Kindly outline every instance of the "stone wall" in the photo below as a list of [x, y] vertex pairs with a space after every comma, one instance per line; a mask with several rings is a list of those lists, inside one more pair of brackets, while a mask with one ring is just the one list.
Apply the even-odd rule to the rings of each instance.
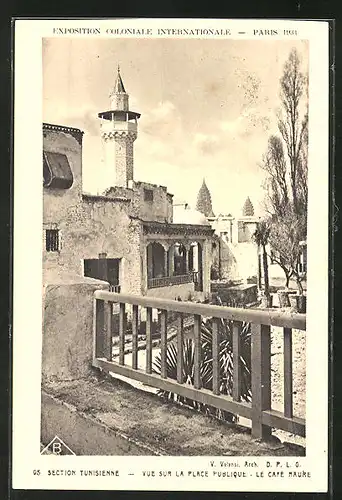
[[[76, 205], [80, 203], [82, 196], [82, 140], [71, 129], [63, 128], [60, 130], [57, 128], [46, 128], [46, 125], [43, 129], [43, 150], [49, 152], [65, 154], [67, 156], [74, 179], [71, 188], [67, 189], [54, 189], [44, 188], [43, 197], [48, 199], [48, 205], [55, 204], [63, 213], [68, 205]], [[44, 214], [46, 208], [44, 203]]]
[[257, 249], [256, 245], [250, 242], [248, 243], [234, 243], [236, 244], [227, 243], [221, 240], [220, 243], [220, 261], [221, 279], [237, 280], [240, 279], [245, 280], [250, 277], [257, 276], [258, 270], [258, 264]]
[[216, 245], [212, 251], [214, 265], [219, 272], [221, 279], [234, 280], [241, 279], [245, 280], [249, 277], [256, 276], [258, 271], [257, 248], [253, 240], [252, 236], [256, 229], [258, 219], [255, 217], [243, 217], [236, 219], [230, 216], [222, 216], [213, 220], [211, 223], [216, 235], [215, 241]]
[[[108, 258], [121, 259], [120, 272], [120, 281], [122, 293], [141, 293], [141, 269], [140, 246], [141, 224], [139, 220], [131, 219], [132, 202], [130, 197], [125, 196], [127, 189], [121, 189], [116, 198], [107, 199], [103, 196], [88, 196], [82, 195], [81, 175], [82, 171], [82, 150], [81, 145], [71, 133], [49, 130], [45, 130], [44, 135], [44, 150], [55, 152], [61, 152], [67, 155], [74, 177], [74, 182], [72, 188], [65, 190], [44, 188], [43, 201], [43, 220], [44, 230], [51, 228], [59, 230], [60, 242], [59, 251], [47, 252], [43, 240], [43, 267], [45, 272], [58, 267], [67, 272], [80, 276], [84, 274], [83, 259], [97, 259], [100, 253], [106, 253]], [[45, 240], [45, 230], [42, 236]]]
[[184, 283], [186, 284], [172, 285], [174, 286], [155, 288], [147, 289], [146, 295], [151, 297], [175, 300], [177, 300], [179, 296], [183, 301], [189, 300], [189, 296], [193, 297], [195, 296], [194, 287], [194, 283]]
[[[218, 273], [220, 279], [224, 279], [231, 280], [236, 279], [238, 275], [238, 265], [236, 253], [235, 249], [236, 245], [231, 244], [225, 239], [221, 238], [217, 238], [214, 242], [212, 253], [213, 265]], [[217, 280], [217, 277], [212, 278]]]
[[[172, 222], [172, 195], [169, 194], [166, 187], [143, 182], [134, 182], [134, 190], [137, 192], [135, 198], [139, 206], [138, 211], [140, 218], [146, 221]], [[148, 190], [152, 192], [153, 200], [145, 200], [145, 190]]]
[[43, 326], [42, 349], [42, 379], [43, 383], [55, 380], [70, 380], [83, 378], [90, 374], [93, 348], [93, 294], [96, 289], [107, 289], [109, 284], [88, 278], [78, 278], [77, 276], [61, 275], [49, 273], [46, 277], [47, 281], [43, 289]]
[[[125, 188], [121, 186], [112, 186], [105, 191], [105, 196], [114, 200], [121, 197], [130, 200], [129, 210], [132, 217], [140, 218], [145, 221], [172, 222], [173, 216], [173, 195], [167, 192], [166, 187], [144, 182], [129, 182], [129, 187]], [[148, 190], [152, 192], [153, 200], [145, 200], [145, 195], [144, 190]]]
[[224, 305], [239, 307], [243, 307], [249, 304], [254, 304], [257, 300], [257, 286], [253, 284], [246, 284], [240, 285], [230, 286], [224, 283], [212, 283], [212, 292], [214, 296], [218, 296]]
[[[80, 276], [84, 276], [84, 259], [98, 259], [99, 254], [105, 254], [106, 259], [119, 259], [119, 281], [122, 293], [145, 294], [147, 284], [146, 265], [147, 261], [146, 250], [146, 242], [142, 234], [142, 220], [172, 223], [172, 195], [168, 193], [166, 187], [143, 182], [130, 182], [129, 187], [115, 186], [107, 190], [105, 195], [90, 195], [82, 194], [82, 143], [72, 130], [65, 127], [44, 128], [44, 150], [66, 154], [75, 179], [71, 189], [60, 189], [44, 188], [43, 205], [43, 267], [45, 272], [59, 268], [65, 272]], [[55, 251], [46, 251], [45, 234], [46, 229], [57, 229], [59, 233], [59, 248]], [[210, 294], [210, 266], [204, 266], [203, 283], [204, 296]], [[211, 262], [211, 242], [203, 242], [203, 262]], [[178, 292], [171, 288], [168, 296], [177, 296]], [[145, 190], [149, 190], [149, 199]], [[183, 234], [179, 235], [183, 242]]]
[[239, 243], [231, 246], [230, 250], [235, 260], [234, 267], [236, 274], [235, 278], [246, 280], [248, 278], [253, 276], [257, 276], [258, 272], [258, 264], [257, 247], [255, 243], [249, 242]]
[[130, 219], [127, 204], [123, 202], [112, 202], [105, 200], [86, 199], [75, 206], [67, 206], [64, 211], [59, 209], [60, 204], [46, 196], [44, 200], [44, 224], [55, 223], [60, 231], [60, 241], [61, 247], [58, 252], [46, 252], [44, 247], [43, 263], [45, 268], [62, 267], [64, 271], [83, 276], [83, 259], [97, 259], [100, 253], [105, 253], [108, 259], [121, 259], [120, 272], [120, 281], [123, 293], [140, 293], [141, 289], [140, 246], [140, 235], [141, 229], [139, 221]]

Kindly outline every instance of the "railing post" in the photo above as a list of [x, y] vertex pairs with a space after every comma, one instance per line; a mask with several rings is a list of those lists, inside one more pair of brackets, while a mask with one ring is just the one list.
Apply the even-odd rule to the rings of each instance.
[[139, 312], [138, 305], [133, 305], [132, 308], [132, 362], [132, 368], [137, 370], [138, 366], [138, 314]]
[[262, 423], [262, 411], [271, 409], [271, 362], [270, 339], [270, 326], [266, 325], [251, 324], [251, 361], [252, 383], [252, 436], [259, 439], [267, 439], [271, 434], [271, 427], [267, 426]]
[[220, 353], [220, 348], [219, 325], [219, 320], [216, 318], [212, 318], [212, 346], [213, 368], [213, 392], [216, 396], [220, 394], [220, 363], [219, 359]]
[[93, 363], [97, 356], [97, 300], [94, 296], [93, 299], [93, 334], [92, 353], [92, 357]]
[[104, 301], [97, 299], [96, 302], [96, 337], [95, 356], [98, 358], [104, 357], [104, 344], [105, 344], [104, 340], [105, 330], [104, 307]]
[[201, 388], [201, 375], [200, 371], [201, 363], [201, 316], [196, 314], [194, 317], [194, 386], [197, 390]]
[[292, 418], [293, 414], [293, 381], [292, 358], [292, 329], [284, 327], [283, 331], [284, 349], [284, 411], [284, 415], [287, 417]]
[[105, 302], [105, 350], [105, 356], [108, 361], [112, 361], [112, 325], [113, 307], [113, 303], [108, 301], [109, 302]]
[[183, 343], [184, 331], [183, 333], [184, 321], [183, 314], [179, 312], [179, 315], [177, 319], [177, 382], [181, 384], [184, 382], [183, 377]]
[[160, 354], [161, 358], [161, 377], [163, 378], [167, 378], [167, 360], [166, 362], [167, 356], [167, 311], [165, 310], [161, 310], [161, 322], [160, 326], [161, 334], [161, 350]]
[[151, 374], [152, 372], [152, 308], [148, 307], [146, 309], [146, 373]]
[[242, 323], [234, 320], [233, 325], [233, 399], [236, 401], [240, 401], [241, 393], [241, 386], [242, 382], [241, 371], [241, 363], [240, 359], [241, 353], [241, 337]]
[[125, 345], [126, 323], [126, 318], [125, 303], [120, 303], [119, 324], [119, 363], [120, 365], [124, 365], [125, 355]]

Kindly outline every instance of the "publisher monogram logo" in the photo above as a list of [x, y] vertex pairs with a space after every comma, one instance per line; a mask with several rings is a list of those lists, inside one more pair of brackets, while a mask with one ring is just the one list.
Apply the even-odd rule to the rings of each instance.
[[50, 442], [41, 452], [41, 454], [68, 455], [75, 455], [75, 453], [57, 436], [55, 436]]

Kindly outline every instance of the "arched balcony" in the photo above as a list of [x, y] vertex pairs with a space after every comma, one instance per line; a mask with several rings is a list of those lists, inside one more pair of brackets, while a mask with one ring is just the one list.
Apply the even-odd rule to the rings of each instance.
[[155, 288], [188, 283], [194, 283], [194, 290], [199, 291], [203, 291], [203, 274], [202, 247], [200, 243], [195, 242], [184, 244], [179, 241], [166, 243], [150, 242], [147, 246], [147, 268], [148, 288]]
[[[144, 280], [142, 284], [143, 294], [152, 295], [158, 295], [162, 297], [187, 297], [194, 292], [199, 292], [205, 295], [210, 294], [210, 279], [211, 253], [209, 249], [214, 232], [210, 225], [202, 224], [184, 224], [143, 221], [143, 244], [141, 250]], [[169, 291], [161, 289], [161, 288], [176, 286]], [[155, 289], [160, 289], [160, 293]]]
[[166, 255], [165, 257], [166, 250], [163, 245], [157, 242], [153, 242], [148, 244], [147, 249], [147, 271], [148, 279], [152, 279], [166, 277], [168, 274], [168, 265], [166, 261]]

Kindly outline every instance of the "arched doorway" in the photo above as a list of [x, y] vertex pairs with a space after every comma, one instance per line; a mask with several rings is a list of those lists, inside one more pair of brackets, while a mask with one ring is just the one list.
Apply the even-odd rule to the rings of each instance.
[[164, 247], [160, 243], [156, 242], [148, 243], [147, 250], [147, 265], [148, 277], [149, 279], [154, 278], [159, 278], [167, 276], [168, 272], [167, 268], [167, 264], [166, 253]]
[[188, 273], [187, 258], [187, 251], [184, 245], [180, 243], [175, 243], [174, 246], [174, 275], [178, 276], [180, 275], [184, 275]]

